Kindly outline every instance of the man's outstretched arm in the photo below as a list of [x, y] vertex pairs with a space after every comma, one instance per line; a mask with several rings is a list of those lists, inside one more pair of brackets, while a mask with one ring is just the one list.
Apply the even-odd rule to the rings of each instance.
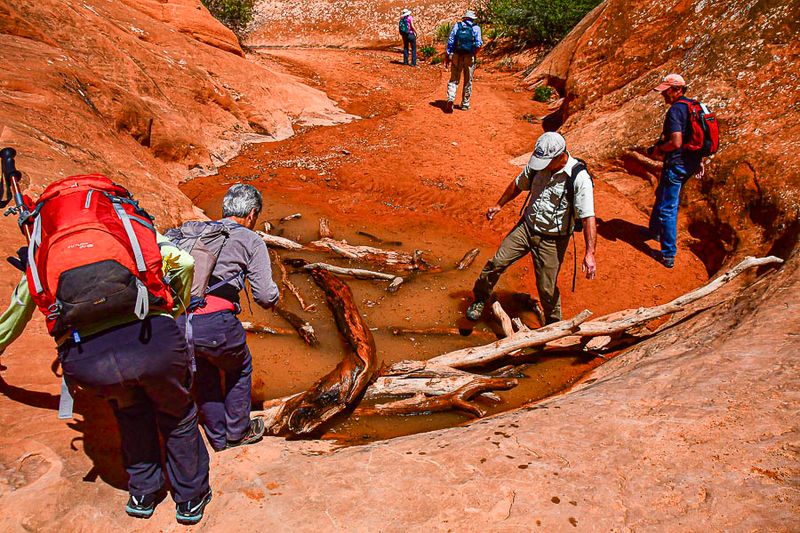
[[582, 271], [586, 273], [586, 278], [591, 280], [595, 278], [596, 274], [595, 247], [596, 248], [596, 216], [590, 216], [582, 219], [585, 244], [585, 256], [581, 267]]
[[492, 220], [497, 213], [501, 210], [503, 206], [514, 199], [520, 194], [521, 190], [517, 185], [517, 179], [513, 179], [498, 201], [497, 204], [489, 208], [486, 213], [487, 220]]

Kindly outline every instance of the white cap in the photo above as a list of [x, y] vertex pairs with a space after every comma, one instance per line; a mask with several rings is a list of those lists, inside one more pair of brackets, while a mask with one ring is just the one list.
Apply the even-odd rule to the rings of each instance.
[[545, 132], [537, 139], [534, 151], [529, 162], [530, 167], [535, 171], [543, 170], [555, 158], [561, 155], [566, 149], [566, 142], [563, 136], [556, 132]]

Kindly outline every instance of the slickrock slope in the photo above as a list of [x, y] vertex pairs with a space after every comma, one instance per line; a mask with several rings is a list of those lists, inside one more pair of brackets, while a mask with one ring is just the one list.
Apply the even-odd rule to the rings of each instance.
[[190, 171], [209, 171], [231, 157], [246, 138], [279, 139], [293, 134], [292, 124], [325, 124], [350, 119], [323, 94], [284, 74], [275, 74], [245, 59], [234, 35], [210, 16], [199, 0], [57, 1], [1, 0], [0, 13], [0, 144], [14, 146], [19, 153], [18, 165], [32, 181], [31, 193], [37, 194], [48, 181], [75, 173], [102, 172], [138, 191], [138, 196], [163, 225], [192, 214], [192, 206], [174, 185]]
[[420, 37], [418, 45], [429, 44], [438, 25], [458, 20], [470, 3], [462, 0], [425, 0], [418, 2], [357, 0], [351, 1], [313, 0], [299, 2], [292, 0], [260, 0], [256, 5], [256, 16], [251, 26], [252, 30], [246, 41], [259, 46], [329, 46], [352, 47], [382, 47], [396, 45], [401, 42], [397, 26], [401, 11], [405, 8], [411, 8]]
[[703, 0], [672, 0], [661, 4], [646, 0], [606, 0], [526, 78], [529, 83], [548, 82], [565, 94], [563, 131], [606, 180], [637, 201], [642, 208], [649, 210], [660, 167], [643, 152], [658, 137], [666, 108], [661, 97], [651, 90], [666, 73], [680, 72], [690, 84], [688, 95], [706, 103], [719, 115], [722, 147], [709, 166], [705, 180], [691, 180], [686, 188], [685, 212], [690, 218], [689, 232], [698, 241], [693, 246], [713, 273], [730, 255], [771, 251], [786, 255], [797, 239], [800, 208], [800, 100], [796, 97], [800, 80], [800, 3], [775, 0], [756, 2], [741, 0], [714, 2]]

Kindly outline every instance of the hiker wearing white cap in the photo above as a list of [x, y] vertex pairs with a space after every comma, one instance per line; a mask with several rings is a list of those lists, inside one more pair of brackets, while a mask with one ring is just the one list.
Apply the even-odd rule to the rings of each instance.
[[445, 111], [451, 114], [460, 78], [463, 76], [462, 100], [460, 108], [465, 111], [469, 109], [472, 90], [473, 77], [476, 63], [476, 54], [483, 44], [480, 26], [475, 24], [476, 14], [471, 10], [466, 10], [461, 22], [456, 23], [453, 27], [448, 39], [444, 64], [446, 69], [450, 65], [451, 73], [447, 91], [447, 102]]
[[677, 252], [677, 222], [680, 194], [682, 186], [691, 176], [698, 172], [702, 172], [702, 157], [699, 151], [687, 149], [688, 143], [692, 136], [692, 127], [690, 113], [690, 105], [694, 102], [685, 97], [686, 83], [683, 77], [678, 74], [668, 74], [653, 90], [659, 92], [670, 107], [667, 113], [660, 138], [647, 152], [652, 157], [663, 159], [662, 173], [656, 191], [656, 199], [651, 215], [648, 228], [644, 235], [646, 239], [657, 239], [660, 243], [661, 249], [654, 258], [667, 268], [673, 268], [675, 256]]
[[399, 32], [403, 41], [403, 65], [409, 65], [409, 48], [411, 52], [411, 66], [415, 68], [417, 60], [417, 33], [414, 26], [412, 12], [408, 9], [403, 9], [398, 25]]
[[537, 140], [533, 154], [523, 171], [509, 184], [496, 205], [487, 209], [486, 216], [490, 221], [507, 203], [513, 200], [523, 191], [530, 191], [522, 210], [522, 218], [502, 242], [494, 257], [486, 263], [473, 288], [475, 300], [467, 310], [466, 317], [474, 322], [480, 318], [496, 284], [507, 268], [530, 252], [533, 259], [536, 284], [547, 325], [561, 320], [561, 300], [556, 281], [572, 232], [584, 230], [585, 253], [581, 269], [589, 280], [596, 277], [595, 251], [596, 237], [596, 226], [593, 197], [593, 183], [584, 162], [571, 156], [567, 151], [565, 138], [556, 132], [545, 132]]

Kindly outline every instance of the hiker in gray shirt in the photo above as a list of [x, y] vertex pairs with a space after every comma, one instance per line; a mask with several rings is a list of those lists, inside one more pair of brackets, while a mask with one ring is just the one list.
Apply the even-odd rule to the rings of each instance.
[[536, 283], [544, 314], [545, 324], [562, 320], [560, 295], [556, 282], [570, 237], [578, 225], [583, 226], [586, 248], [582, 269], [588, 279], [594, 279], [596, 272], [595, 258], [596, 230], [592, 182], [585, 165], [567, 152], [565, 139], [558, 133], [546, 132], [537, 140], [534, 152], [525, 168], [509, 185], [496, 205], [489, 208], [485, 216], [490, 220], [509, 202], [526, 190], [530, 192], [522, 218], [502, 242], [494, 257], [487, 262], [473, 288], [475, 299], [465, 313], [469, 320], [476, 321], [480, 318], [495, 286], [503, 272], [512, 264], [530, 252], [533, 259]]
[[209, 288], [203, 305], [191, 313], [191, 336], [194, 346], [196, 362], [195, 394], [207, 439], [215, 451], [257, 442], [262, 438], [265, 431], [263, 418], [250, 419], [252, 359], [246, 341], [246, 333], [236, 315], [240, 310], [239, 294], [247, 279], [255, 302], [264, 308], [270, 308], [277, 303], [279, 296], [278, 288], [272, 278], [271, 264], [266, 244], [253, 230], [262, 208], [262, 195], [253, 185], [236, 184], [229, 189], [223, 200], [223, 219], [219, 221], [229, 230], [229, 235], [222, 247], [208, 283]]

